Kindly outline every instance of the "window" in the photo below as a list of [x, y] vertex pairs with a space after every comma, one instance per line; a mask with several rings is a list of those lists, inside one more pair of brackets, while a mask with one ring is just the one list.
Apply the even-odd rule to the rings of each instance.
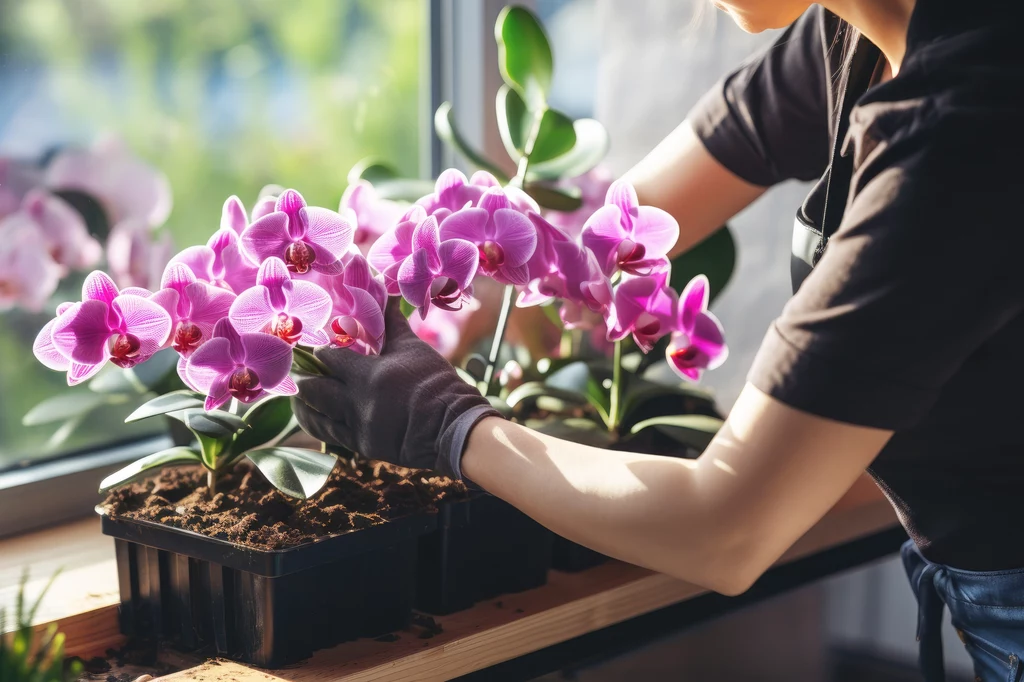
[[[174, 206], [153, 234], [157, 244], [169, 237], [178, 249], [203, 242], [218, 226], [222, 202], [234, 193], [249, 207], [263, 186], [272, 183], [298, 188], [312, 204], [335, 207], [346, 184], [346, 172], [368, 154], [385, 159], [410, 177], [418, 175], [422, 109], [420, 102], [421, 58], [428, 15], [424, 0], [290, 0], [247, 0], [132, 2], [117, 0], [0, 0], [0, 220], [18, 209], [19, 203], [3, 202], [37, 163], [70, 146], [88, 146], [103, 135], [115, 137], [135, 156], [167, 176]], [[70, 272], [39, 312], [4, 303], [3, 277], [0, 273], [0, 470], [146, 435], [152, 424], [123, 425], [131, 401], [101, 404], [80, 420], [23, 427], [22, 418], [33, 405], [56, 395], [75, 395], [74, 401], [101, 401], [86, 385], [68, 389], [62, 374], [45, 369], [31, 355], [32, 340], [61, 300], [77, 300], [84, 272]]]

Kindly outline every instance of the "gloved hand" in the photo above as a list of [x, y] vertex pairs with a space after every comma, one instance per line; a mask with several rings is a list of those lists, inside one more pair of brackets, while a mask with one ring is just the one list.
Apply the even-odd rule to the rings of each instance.
[[412, 468], [429, 468], [461, 479], [460, 460], [472, 427], [485, 416], [501, 416], [477, 390], [460, 378], [449, 362], [414, 334], [400, 309], [398, 300], [391, 300], [385, 312], [386, 339], [380, 356], [364, 356], [347, 349], [324, 347], [314, 353], [330, 370], [330, 376], [304, 376], [298, 380], [299, 393], [293, 403], [295, 416], [305, 431], [323, 442], [342, 446], [367, 458], [387, 461]]

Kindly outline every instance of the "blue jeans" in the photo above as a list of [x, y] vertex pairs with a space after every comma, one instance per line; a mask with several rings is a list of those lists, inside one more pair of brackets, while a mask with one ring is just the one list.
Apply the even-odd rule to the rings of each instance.
[[901, 549], [902, 560], [919, 604], [918, 629], [920, 665], [926, 682], [945, 682], [941, 630], [943, 608], [949, 607], [952, 622], [974, 662], [976, 680], [983, 682], [1021, 682], [1024, 677], [1024, 665], [1019, 658], [1024, 654], [1024, 569], [988, 572], [965, 571], [930, 562], [922, 556], [913, 541], [908, 541]]

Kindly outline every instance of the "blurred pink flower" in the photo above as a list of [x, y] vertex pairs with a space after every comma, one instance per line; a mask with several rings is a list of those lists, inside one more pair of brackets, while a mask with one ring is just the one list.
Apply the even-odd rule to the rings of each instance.
[[110, 226], [129, 218], [140, 220], [149, 227], [158, 227], [166, 221], [172, 206], [171, 188], [167, 177], [159, 170], [135, 157], [122, 141], [112, 135], [99, 138], [89, 149], [71, 149], [59, 152], [45, 169], [44, 185], [53, 190], [72, 190], [84, 192], [95, 198], [104, 209]]
[[709, 283], [705, 275], [699, 275], [688, 283], [680, 299], [675, 328], [666, 352], [666, 357], [671, 368], [681, 377], [697, 381], [705, 369], [715, 369], [725, 362], [728, 356], [728, 351], [722, 326], [715, 316], [707, 310], [709, 298]]
[[371, 184], [363, 179], [349, 185], [342, 196], [339, 212], [351, 210], [355, 217], [356, 228], [354, 242], [364, 257], [380, 236], [396, 226], [405, 213], [405, 209], [396, 202], [380, 198]]
[[30, 189], [41, 184], [38, 170], [28, 164], [5, 158], [0, 158], [0, 219], [16, 211], [21, 207], [23, 198]]
[[462, 333], [472, 313], [480, 307], [475, 300], [470, 304], [465, 305], [461, 310], [451, 311], [431, 307], [426, 316], [422, 318], [416, 314], [409, 318], [410, 326], [415, 334], [449, 360], [453, 359], [452, 355], [458, 348]]
[[40, 188], [33, 188], [24, 195], [22, 209], [39, 227], [44, 237], [45, 245], [51, 256], [57, 263], [73, 270], [87, 269], [96, 265], [102, 256], [102, 247], [89, 233], [86, 225], [80, 214], [72, 207], [61, 199]]
[[207, 394], [205, 409], [214, 410], [234, 398], [243, 403], [253, 403], [268, 394], [281, 395], [293, 395], [298, 392], [294, 381], [288, 376], [292, 362], [292, 346], [276, 336], [259, 333], [238, 333], [226, 317], [215, 325], [213, 338], [193, 353], [185, 365], [183, 379], [194, 390]]
[[122, 221], [113, 227], [107, 239], [106, 254], [108, 269], [115, 282], [121, 287], [138, 287], [152, 289], [158, 288], [162, 272], [173, 254], [173, 244], [169, 233], [164, 232], [157, 236], [152, 233], [148, 225], [139, 219], [130, 218]]
[[19, 307], [31, 312], [41, 311], [56, 289], [65, 270], [54, 261], [46, 249], [44, 236], [38, 225], [25, 213], [20, 211], [0, 220], [0, 311]]
[[555, 211], [546, 211], [545, 216], [550, 223], [561, 230], [571, 238], [576, 240], [580, 235], [584, 225], [591, 215], [603, 205], [608, 190], [614, 179], [610, 170], [604, 166], [598, 166], [582, 175], [562, 181], [559, 186], [565, 188], [578, 188], [581, 192], [582, 205], [574, 211], [569, 212]]

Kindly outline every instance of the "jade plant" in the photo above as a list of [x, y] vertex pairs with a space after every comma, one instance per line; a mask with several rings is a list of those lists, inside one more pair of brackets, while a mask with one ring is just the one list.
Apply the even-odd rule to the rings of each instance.
[[43, 631], [37, 630], [33, 624], [41, 602], [56, 577], [51, 578], [34, 604], [26, 603], [25, 589], [28, 579], [27, 570], [21, 577], [12, 620], [8, 622], [6, 611], [0, 607], [0, 680], [7, 682], [69, 682], [78, 678], [82, 671], [82, 665], [76, 661], [65, 663], [64, 648], [65, 635], [59, 632], [56, 624], [51, 624]]
[[[246, 458], [282, 493], [304, 500], [324, 486], [336, 460], [325, 452], [281, 446], [297, 428], [288, 402], [300, 373], [326, 373], [314, 350], [330, 346], [367, 355], [379, 354], [385, 345], [384, 307], [396, 296], [422, 336], [429, 337], [427, 323], [474, 308], [474, 282], [489, 278], [505, 288], [501, 309], [486, 356], [471, 359], [458, 371], [508, 417], [562, 436], [610, 447], [655, 428], [688, 448], [701, 449], [720, 424], [710, 395], [691, 384], [727, 357], [723, 329], [706, 306], [728, 278], [735, 254], [727, 229], [673, 262], [666, 255], [678, 236], [678, 226], [669, 213], [639, 204], [634, 188], [621, 181], [582, 196], [608, 146], [607, 135], [596, 120], [573, 121], [549, 106], [552, 54], [540, 22], [525, 8], [511, 7], [501, 12], [496, 29], [503, 86], [498, 95], [498, 124], [516, 172], [512, 177], [465, 145], [447, 105], [436, 116], [437, 132], [482, 169], [469, 176], [449, 168], [426, 190], [399, 201], [397, 197], [422, 185], [396, 177], [377, 161], [359, 164], [337, 210], [308, 205], [296, 189], [271, 188], [247, 211], [235, 196], [225, 202], [219, 227], [206, 244], [188, 247], [170, 260], [157, 286], [120, 288], [99, 270], [86, 277], [81, 301], [64, 303], [35, 339], [34, 354], [48, 368], [66, 372], [70, 386], [88, 381], [110, 366], [134, 374], [163, 353], [176, 355], [176, 375], [187, 388], [160, 394], [129, 415], [128, 422], [161, 416], [187, 427], [192, 442], [145, 457], [102, 481], [104, 491], [164, 466], [190, 464], [205, 466], [210, 494], [216, 494], [220, 477]], [[513, 306], [541, 306], [563, 335], [561, 347], [524, 363], [521, 386], [513, 387], [514, 363], [501, 370], [508, 320]], [[658, 366], [676, 373], [671, 381], [656, 377]]]

